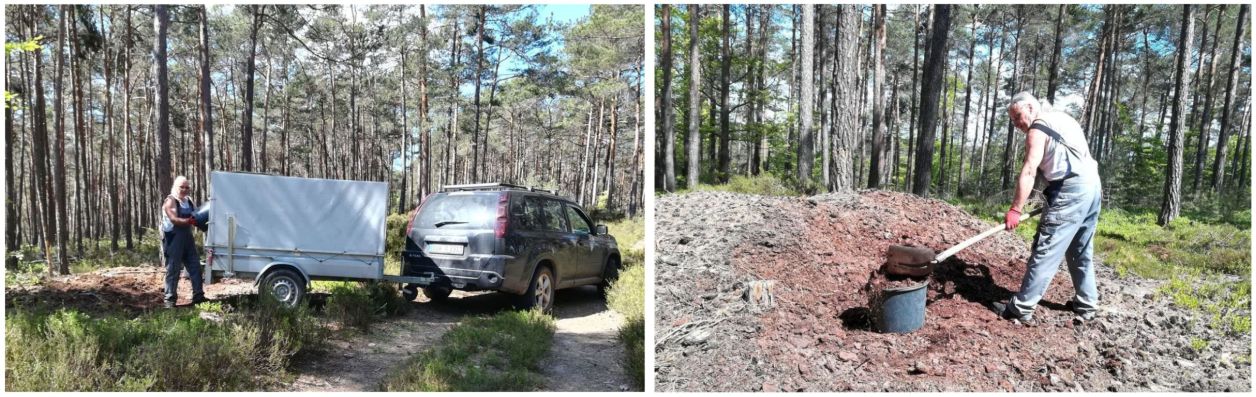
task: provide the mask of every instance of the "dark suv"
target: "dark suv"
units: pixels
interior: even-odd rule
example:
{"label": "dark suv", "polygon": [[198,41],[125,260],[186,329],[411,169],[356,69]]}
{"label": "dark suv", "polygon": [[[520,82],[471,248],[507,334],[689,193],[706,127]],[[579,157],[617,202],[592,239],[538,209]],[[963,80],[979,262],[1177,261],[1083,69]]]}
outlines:
{"label": "dark suv", "polygon": [[403,295],[408,299],[415,299],[419,286],[430,300],[439,300],[448,297],[452,290],[495,290],[520,295],[520,306],[550,311],[556,289],[596,284],[603,287],[617,276],[621,261],[616,239],[607,233],[606,225],[594,225],[580,206],[549,191],[506,184],[449,185],[425,198],[410,219],[403,253],[403,276],[420,277],[419,283],[405,285]]}

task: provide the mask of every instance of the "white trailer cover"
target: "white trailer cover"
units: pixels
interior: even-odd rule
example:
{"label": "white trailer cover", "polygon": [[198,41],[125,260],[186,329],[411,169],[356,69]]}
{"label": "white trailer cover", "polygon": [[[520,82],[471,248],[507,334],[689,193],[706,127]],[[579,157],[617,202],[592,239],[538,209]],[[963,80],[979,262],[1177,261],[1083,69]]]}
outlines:
{"label": "white trailer cover", "polygon": [[[210,180],[210,223],[205,246],[216,248],[214,268],[225,270],[229,245],[235,254],[234,271],[257,272],[270,262],[294,262],[311,276],[377,277],[384,253],[388,196],[388,184],[381,182],[373,182],[304,178],[228,172],[212,172]],[[229,219],[235,219],[234,245],[228,244]],[[344,268],[350,263],[357,263],[351,268]]]}

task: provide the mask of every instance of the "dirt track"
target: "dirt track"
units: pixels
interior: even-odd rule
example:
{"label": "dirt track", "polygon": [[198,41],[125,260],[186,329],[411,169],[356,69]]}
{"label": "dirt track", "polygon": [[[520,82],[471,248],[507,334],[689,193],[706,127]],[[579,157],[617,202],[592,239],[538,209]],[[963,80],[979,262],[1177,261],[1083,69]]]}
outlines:
{"label": "dirt track", "polygon": [[[294,376],[292,383],[275,391],[375,391],[388,373],[413,355],[433,347],[442,335],[467,316],[488,315],[513,308],[511,296],[495,293],[455,291],[446,302],[429,302],[420,295],[407,314],[372,324],[370,332],[341,332],[333,334],[323,351],[299,356],[290,370]],[[559,291],[555,301],[556,330],[550,356],[543,361],[544,391],[624,391],[630,383],[620,363],[623,349],[616,336],[623,317],[607,308],[602,293],[592,286]],[[42,286],[6,289],[8,307],[24,306],[38,302],[76,308],[84,312],[121,311],[135,313],[151,310],[161,310],[163,269],[152,267],[109,268],[92,273],[49,279]],[[251,281],[232,279],[205,286],[206,298],[220,300],[237,295],[255,293]],[[189,310],[191,293],[189,281],[180,281],[179,310]]]}
{"label": "dirt track", "polygon": [[[1117,279],[1108,267],[1098,267],[1102,312],[1098,320],[1076,329],[1065,306],[1073,291],[1067,271],[1059,272],[1036,316],[1043,324],[1031,329],[998,319],[987,307],[991,302],[1007,299],[1018,287],[1029,245],[1010,233],[1001,233],[974,246],[943,263],[930,281],[926,326],[905,336],[871,332],[864,284],[884,260],[885,249],[894,243],[942,250],[990,226],[945,203],[891,192],[869,192],[858,195],[826,195],[809,198],[778,198],[722,193],[697,193],[659,197],[656,214],[656,391],[929,391],[1174,390],[1249,391],[1250,364],[1239,359],[1250,356],[1250,335],[1224,336],[1205,327],[1206,320],[1154,298],[1158,281],[1133,278]],[[1188,346],[1192,337],[1210,340],[1210,347],[1198,353]]]}

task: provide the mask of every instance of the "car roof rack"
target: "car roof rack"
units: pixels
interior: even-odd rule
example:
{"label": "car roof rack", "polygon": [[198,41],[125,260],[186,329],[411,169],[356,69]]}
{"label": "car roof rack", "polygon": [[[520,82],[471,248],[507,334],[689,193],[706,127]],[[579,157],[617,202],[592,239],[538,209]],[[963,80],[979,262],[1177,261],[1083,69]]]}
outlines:
{"label": "car roof rack", "polygon": [[501,183],[482,183],[480,184],[446,185],[441,188],[441,192],[468,191],[480,191],[503,190],[523,190],[531,192],[542,192],[557,196],[557,191],[537,188],[535,187]]}

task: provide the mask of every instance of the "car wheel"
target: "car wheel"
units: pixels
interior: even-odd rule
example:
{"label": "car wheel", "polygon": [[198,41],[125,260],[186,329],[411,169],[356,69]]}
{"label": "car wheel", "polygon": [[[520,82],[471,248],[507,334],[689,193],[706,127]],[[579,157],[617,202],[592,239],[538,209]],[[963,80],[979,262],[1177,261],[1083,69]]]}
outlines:
{"label": "car wheel", "polygon": [[423,294],[431,301],[440,301],[444,300],[450,296],[452,289],[444,287],[424,287],[423,290]]}
{"label": "car wheel", "polygon": [[279,269],[269,274],[265,279],[263,283],[263,293],[267,293],[274,297],[279,303],[289,307],[294,307],[302,302],[306,293],[306,286],[303,278],[294,271],[287,269]]}
{"label": "car wheel", "polygon": [[549,313],[552,309],[556,285],[554,278],[551,271],[548,267],[540,266],[536,271],[527,291],[521,298],[521,308],[526,309],[539,309],[544,313]]}
{"label": "car wheel", "polygon": [[416,299],[418,294],[418,286],[411,284],[407,284],[402,287],[401,290],[402,297],[407,301],[412,301]]}
{"label": "car wheel", "polygon": [[608,289],[613,282],[618,279],[620,267],[620,259],[613,257],[607,258],[607,261],[603,273],[602,282],[598,284],[599,289],[605,290]]}

